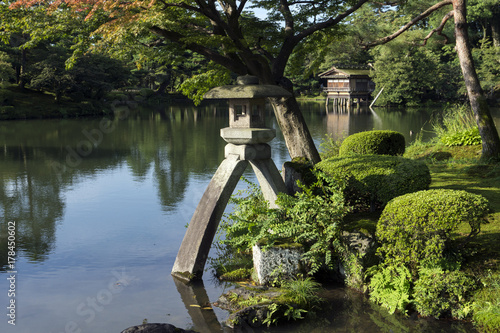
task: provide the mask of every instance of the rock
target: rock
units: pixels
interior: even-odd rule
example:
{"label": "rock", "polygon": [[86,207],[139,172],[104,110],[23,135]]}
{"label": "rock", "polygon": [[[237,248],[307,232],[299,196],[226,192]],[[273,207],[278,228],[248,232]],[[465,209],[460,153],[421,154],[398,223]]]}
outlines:
{"label": "rock", "polygon": [[272,280],[277,278],[282,279],[292,279],[303,273],[303,265],[301,259],[303,249],[300,244],[284,244],[286,245],[276,246],[263,250],[260,245],[255,245],[253,248],[253,254],[254,270],[258,279],[257,283],[264,285],[272,282]]}
{"label": "rock", "polygon": [[363,291],[367,288],[364,284],[364,275],[366,268],[367,268],[375,264],[377,260],[375,253],[376,248],[374,239],[360,232],[343,232],[343,237],[348,246],[345,253],[342,254],[338,265],[338,271],[342,280],[343,280],[346,285],[359,291]]}
{"label": "rock", "polygon": [[178,328],[173,325],[164,323],[150,323],[136,326],[130,327],[122,331],[121,333],[197,333],[192,330],[186,330]]}
{"label": "rock", "polygon": [[[231,290],[220,296],[214,306],[227,310],[231,313],[225,323],[229,327],[233,328],[238,327],[258,327],[262,325],[268,314],[269,308],[272,304],[272,300],[279,297],[282,293],[274,289],[261,286],[249,286],[247,287],[241,287]],[[262,302],[257,304],[245,307],[241,307],[241,303],[251,298],[261,298]]]}

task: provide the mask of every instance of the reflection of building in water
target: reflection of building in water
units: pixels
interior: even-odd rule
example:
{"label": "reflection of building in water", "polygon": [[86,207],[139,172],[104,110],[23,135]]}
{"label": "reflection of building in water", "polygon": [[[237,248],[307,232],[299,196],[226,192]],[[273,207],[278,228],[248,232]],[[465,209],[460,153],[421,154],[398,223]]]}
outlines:
{"label": "reflection of building in water", "polygon": [[349,125],[350,113],[348,112],[343,113],[337,112],[331,112],[327,114],[327,133],[335,140],[337,140],[347,136],[349,133]]}
{"label": "reflection of building in water", "polygon": [[349,107],[352,103],[356,103],[359,105],[363,102],[365,102],[367,106],[371,93],[375,90],[375,85],[369,76],[369,70],[367,66],[353,66],[341,65],[343,66],[333,67],[327,71],[320,74],[319,75],[323,87],[323,91],[327,93],[326,104],[328,108],[329,100],[333,101],[334,108],[339,107]]}

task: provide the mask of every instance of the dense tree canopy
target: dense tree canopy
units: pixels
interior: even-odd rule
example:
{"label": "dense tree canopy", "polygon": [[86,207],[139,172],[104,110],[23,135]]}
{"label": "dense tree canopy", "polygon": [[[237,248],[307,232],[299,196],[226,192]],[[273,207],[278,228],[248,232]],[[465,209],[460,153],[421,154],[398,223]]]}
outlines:
{"label": "dense tree canopy", "polygon": [[[19,67],[23,66],[27,50],[57,35],[69,39],[74,55],[67,64],[75,64],[77,58],[90,51],[105,53],[133,65],[140,83],[162,91],[180,89],[196,101],[209,87],[229,82],[230,74],[250,74],[258,76],[262,83],[279,85],[289,90],[295,87],[310,92],[317,84],[316,74],[334,64],[345,63],[371,63],[376,69],[374,78],[379,87],[387,86],[392,93],[381,97],[384,103],[418,104],[428,99],[456,99],[460,91],[465,92],[465,85],[459,81],[460,63],[452,48],[446,44],[454,41],[454,26],[444,24],[453,17],[452,0],[373,1],[367,0],[312,0],[304,1],[270,0],[239,1],[231,0],[151,0],[147,1],[89,0],[47,1],[41,0],[17,0],[1,5],[3,38],[21,45]],[[485,81],[487,91],[492,95],[499,86],[497,73],[498,50],[492,47],[498,43],[498,20],[494,19],[499,10],[498,0],[469,0],[469,23],[480,80]],[[305,156],[316,162],[319,156],[294,97],[285,99],[270,99],[292,157]],[[371,50],[359,48],[389,34],[401,27],[406,32],[391,44],[381,45]],[[257,16],[252,11],[257,8],[265,13]]]}

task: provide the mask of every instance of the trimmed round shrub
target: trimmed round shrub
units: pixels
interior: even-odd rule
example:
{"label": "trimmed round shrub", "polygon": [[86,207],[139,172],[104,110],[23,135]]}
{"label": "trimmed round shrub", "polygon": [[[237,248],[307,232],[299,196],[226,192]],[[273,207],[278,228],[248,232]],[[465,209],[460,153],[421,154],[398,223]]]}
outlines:
{"label": "trimmed round shrub", "polygon": [[437,263],[442,258],[447,245],[452,238],[452,234],[462,222],[470,224],[470,237],[477,235],[480,229],[480,224],[489,210],[488,201],[480,195],[469,193],[465,191],[442,189],[436,189],[407,194],[391,200],[384,209],[377,224],[376,236],[381,245],[376,252],[382,256],[387,263],[396,264],[405,264],[414,269],[423,261]]}
{"label": "trimmed round shrub", "polygon": [[385,206],[391,199],[404,194],[428,189],[431,182],[430,172],[426,164],[422,162],[397,156],[381,155],[354,155],[346,157],[339,157],[328,159],[316,164],[316,168],[322,171],[334,179],[350,179],[346,183],[344,190],[344,195],[347,201],[358,210],[369,208],[373,211],[380,207]]}
{"label": "trimmed round shrub", "polygon": [[339,156],[344,156],[354,154],[366,154],[389,155],[395,155],[393,156],[402,155],[405,151],[405,137],[400,133],[395,131],[385,130],[375,130],[371,131],[360,132],[349,136],[342,142],[339,151]]}

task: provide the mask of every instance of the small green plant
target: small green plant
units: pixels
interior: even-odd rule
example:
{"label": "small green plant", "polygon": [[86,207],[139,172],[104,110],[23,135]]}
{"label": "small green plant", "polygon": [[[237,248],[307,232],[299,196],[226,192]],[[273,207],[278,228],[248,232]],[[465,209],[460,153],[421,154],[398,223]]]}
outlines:
{"label": "small green plant", "polygon": [[464,272],[456,270],[450,271],[444,270],[439,266],[427,266],[423,265],[418,272],[418,279],[415,283],[413,296],[415,307],[418,313],[424,316],[439,318],[445,316],[460,319],[464,319],[471,314],[472,310],[470,303],[470,299],[476,285],[474,279],[469,276]]}
{"label": "small green plant", "polygon": [[384,130],[375,130],[371,131],[366,131],[353,134],[344,139],[339,149],[339,156],[345,156],[355,154],[362,154],[393,155],[403,155],[405,148],[405,139],[402,134],[394,131]]}
{"label": "small green plant", "polygon": [[282,286],[284,293],[281,298],[283,302],[296,305],[301,308],[308,309],[312,309],[319,304],[322,300],[318,295],[321,290],[321,284],[315,281],[311,277],[307,277],[304,279],[297,279],[285,281]]}
{"label": "small green plant", "polygon": [[431,123],[434,131],[441,142],[448,146],[473,145],[481,144],[481,139],[474,116],[469,106],[464,104],[462,105],[453,105],[449,107],[443,112],[441,117],[434,118]]}
{"label": "small green plant", "polygon": [[479,233],[481,223],[489,210],[489,203],[484,197],[464,191],[440,189],[415,192],[398,197],[389,202],[382,213],[377,225],[376,236],[381,245],[376,252],[383,257],[385,262],[395,265],[405,264],[414,272],[418,268],[419,264],[425,260],[431,263],[438,263],[444,256],[446,247],[449,247],[452,236],[462,222],[468,223],[470,227],[469,237],[460,246],[464,245],[472,237]]}
{"label": "small green plant", "polygon": [[480,130],[477,127],[460,132],[449,134],[445,134],[440,137],[440,141],[447,146],[452,146],[481,145],[482,141],[479,131]]}
{"label": "small green plant", "polygon": [[341,234],[344,216],[351,210],[344,204],[344,197],[340,186],[334,182],[331,178],[320,172],[315,172],[317,181],[309,186],[301,186],[302,190],[293,196],[279,194],[277,202],[281,209],[273,211],[266,222],[257,238],[260,241],[265,240],[266,246],[282,243],[297,243],[304,246],[303,260],[307,261],[309,274],[314,274],[321,268],[333,269],[335,263],[334,257],[341,244]]}
{"label": "small green plant", "polygon": [[238,269],[224,273],[220,275],[220,279],[222,280],[231,281],[237,281],[244,280],[250,278],[252,271],[251,269],[247,268],[238,268]]}
{"label": "small green plant", "polygon": [[409,306],[412,303],[411,298],[411,285],[412,277],[410,271],[404,266],[384,266],[386,267],[373,266],[368,270],[367,275],[371,275],[371,279],[369,284],[370,298],[384,307],[388,309],[389,313],[392,314],[396,311],[406,314]]}
{"label": "small green plant", "polygon": [[339,155],[340,145],[341,147],[343,140],[346,138],[342,137],[341,138],[336,140],[332,135],[328,134],[326,134],[319,146],[320,154],[322,159],[327,159],[333,157],[335,157]]}

